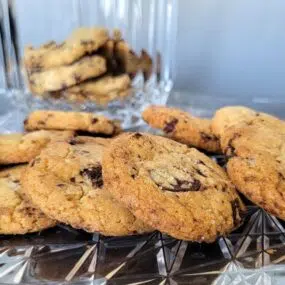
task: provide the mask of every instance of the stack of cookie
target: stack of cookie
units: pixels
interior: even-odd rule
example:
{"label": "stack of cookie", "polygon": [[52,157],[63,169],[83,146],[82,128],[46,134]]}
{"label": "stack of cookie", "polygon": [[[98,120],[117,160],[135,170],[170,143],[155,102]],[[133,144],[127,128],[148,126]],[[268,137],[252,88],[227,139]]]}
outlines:
{"label": "stack of cookie", "polygon": [[[121,236],[146,233],[156,230],[166,233],[178,239],[211,242],[221,235],[226,235],[240,225],[245,208],[232,183],[223,169],[210,158],[196,149],[167,138],[144,133],[122,133],[118,123],[101,116],[83,112],[35,111],[28,116],[24,123],[25,129],[30,133],[13,135],[4,135],[0,137],[0,164],[5,165],[29,162],[29,165],[13,166],[0,171],[1,194],[0,199],[5,208],[0,217],[0,233],[15,234],[37,231],[61,223],[90,232],[97,232],[109,236]],[[164,124],[163,128],[168,135],[174,135],[181,121],[184,127],[191,124],[192,118],[186,114],[180,117],[180,111],[164,109],[171,117],[162,119],[163,109],[153,107],[145,111],[144,116],[146,120],[154,116]],[[213,135],[207,121],[203,120],[201,125],[197,119],[192,126],[193,138],[191,145],[220,152],[219,139]],[[191,136],[184,136],[181,131],[180,138],[185,144]],[[179,112],[174,116],[170,115],[172,111]],[[201,129],[202,136],[197,137]]]}
{"label": "stack of cookie", "polygon": [[[34,160],[41,152],[45,148],[50,144],[52,145],[56,142],[68,142],[72,145],[77,131],[87,132],[90,135],[102,135],[112,136],[120,132],[120,127],[118,123],[110,120],[102,116],[98,116],[88,113],[75,113],[37,111],[29,115],[31,116],[24,122],[25,129],[30,132],[0,135],[0,201],[2,209],[0,216],[0,234],[23,234],[42,230],[49,227],[56,225],[57,221],[50,216],[44,214],[39,208],[32,204],[23,188],[21,177],[22,174],[27,172],[28,168],[27,163]],[[52,188],[50,188],[48,195],[52,194]],[[60,149],[53,149],[55,152],[60,151]],[[57,200],[56,203],[61,202]]]}
{"label": "stack of cookie", "polygon": [[62,43],[58,44],[53,41],[46,43],[38,48],[34,48],[30,46],[26,47],[24,53],[24,63],[26,70],[28,82],[31,92],[39,95],[48,94],[58,98],[64,98],[72,101],[81,102],[86,100],[93,101],[99,104],[105,104],[111,101],[124,98],[130,94],[131,86],[131,79],[139,70],[143,71],[146,77],[149,77],[152,69],[152,60],[146,52],[142,51],[141,57],[138,57],[121,37],[121,33],[116,29],[112,38],[110,38],[108,30],[103,28],[78,28]]}

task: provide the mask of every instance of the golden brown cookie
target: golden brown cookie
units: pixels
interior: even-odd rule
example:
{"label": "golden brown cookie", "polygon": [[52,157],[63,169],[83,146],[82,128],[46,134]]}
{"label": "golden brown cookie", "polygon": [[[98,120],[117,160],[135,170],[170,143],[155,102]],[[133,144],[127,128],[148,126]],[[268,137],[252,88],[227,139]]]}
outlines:
{"label": "golden brown cookie", "polygon": [[99,48],[108,40],[108,33],[107,29],[101,28],[79,28],[74,30],[70,37],[64,42],[58,45],[53,41],[43,45],[38,48],[28,47],[25,48],[24,57],[24,61],[26,68],[30,71],[40,71],[65,65],[69,65],[77,60],[86,54],[96,51]]}
{"label": "golden brown cookie", "polygon": [[104,183],[117,200],[121,202],[127,207],[140,219],[146,222],[153,227],[176,238],[187,240],[212,242],[220,235],[225,235],[241,224],[241,217],[244,207],[236,192],[235,188],[228,178],[224,170],[209,158],[195,149],[162,137],[138,133],[124,134],[113,141],[110,147],[105,151],[103,159],[103,171]]}
{"label": "golden brown cookie", "polygon": [[39,231],[53,226],[57,223],[43,214],[40,210],[36,209],[27,201],[23,199],[21,192],[20,177],[23,171],[27,170],[27,166],[17,166],[0,170],[0,234],[22,234]]}
{"label": "golden brown cookie", "polygon": [[221,138],[221,143],[223,151],[228,158],[227,169],[230,178],[237,187],[239,191],[243,193],[247,198],[270,213],[280,218],[285,220],[285,124],[284,122],[271,116],[258,116],[251,120],[233,125],[225,130]]}
{"label": "golden brown cookie", "polygon": [[202,149],[212,152],[220,152],[220,143],[218,138],[212,133],[211,126],[211,121],[206,119],[202,119],[192,116],[188,113],[178,109],[168,107],[160,106],[151,106],[144,110],[142,117],[151,127],[160,129],[169,137],[182,143],[188,144],[196,147]]}
{"label": "golden brown cookie", "polygon": [[52,141],[63,140],[68,140],[74,137],[74,131],[47,131],[43,130],[24,134],[19,133],[0,135],[0,164],[14,164],[28,162],[38,155],[45,146]]}
{"label": "golden brown cookie", "polygon": [[97,134],[114,135],[120,132],[120,126],[118,122],[110,120],[105,117],[101,115],[96,115],[92,113],[84,112],[70,112],[50,110],[38,110],[29,114],[29,115],[24,122],[25,129],[29,131],[33,130],[46,129],[66,130],[81,131],[85,131],[93,134]]}
{"label": "golden brown cookie", "polygon": [[211,127],[213,132],[217,137],[221,137],[227,128],[232,127],[230,126],[236,125],[243,122],[249,122],[257,117],[262,117],[260,118],[266,117],[266,119],[275,119],[274,117],[268,114],[263,113],[259,112],[256,111],[247,107],[241,106],[226,106],[216,111],[216,112],[211,122]]}
{"label": "golden brown cookie", "polygon": [[130,94],[130,87],[131,83],[130,79],[128,75],[124,74],[119,76],[104,76],[98,79],[92,80],[87,81],[82,83],[66,89],[62,92],[62,96],[73,101],[82,101],[87,100],[94,101],[99,104],[105,104],[111,101],[123,98]]}
{"label": "golden brown cookie", "polygon": [[108,236],[120,236],[138,234],[151,231],[151,228],[139,220],[135,218],[131,212],[117,202],[109,193],[102,176],[102,168],[101,163],[103,152],[110,143],[108,139],[84,137],[77,137],[69,143],[61,142],[49,145],[30,165],[23,177],[23,191],[35,205],[48,215],[64,223],[66,223],[76,228],[84,229],[90,232],[96,231]]}
{"label": "golden brown cookie", "polygon": [[30,74],[28,79],[31,91],[37,94],[42,94],[46,92],[50,92],[64,89],[66,88],[82,82],[86,80],[103,74],[107,71],[106,60],[102,56],[96,55],[86,56],[71,64],[57,67],[50,69]]}

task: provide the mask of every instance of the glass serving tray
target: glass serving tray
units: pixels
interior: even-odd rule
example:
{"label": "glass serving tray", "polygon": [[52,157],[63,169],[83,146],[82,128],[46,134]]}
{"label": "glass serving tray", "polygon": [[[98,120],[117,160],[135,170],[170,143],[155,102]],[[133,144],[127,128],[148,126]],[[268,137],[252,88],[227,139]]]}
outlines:
{"label": "glass serving tray", "polygon": [[[285,222],[273,217],[244,199],[248,207],[244,223],[240,228],[227,237],[222,237],[212,244],[196,243],[177,240],[158,232],[145,235],[121,238],[107,237],[96,234],[91,234],[63,225],[38,233],[21,236],[0,236],[0,284],[86,284],[127,285],[144,284],[155,285],[162,284],[176,285],[185,284],[206,285],[210,284],[221,285],[239,284],[246,285],[285,285]],[[285,103],[267,103],[263,100],[253,101],[236,101],[228,99],[215,99],[214,103],[208,104],[214,99],[207,96],[199,96],[182,93],[174,93],[170,99],[170,104],[175,106],[182,105],[195,113],[210,116],[216,108],[223,105],[244,104],[278,115]],[[25,109],[18,109],[19,104],[2,95],[0,99],[0,132],[18,131],[21,127],[21,121],[25,115]],[[213,157],[221,166],[226,162],[222,155]],[[145,130],[146,126],[142,126],[139,130]]]}

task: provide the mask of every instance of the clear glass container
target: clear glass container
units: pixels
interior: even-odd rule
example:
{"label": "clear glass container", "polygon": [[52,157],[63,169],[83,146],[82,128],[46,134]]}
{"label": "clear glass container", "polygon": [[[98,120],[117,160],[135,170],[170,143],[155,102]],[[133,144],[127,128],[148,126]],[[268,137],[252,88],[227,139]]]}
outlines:
{"label": "clear glass container", "polygon": [[[177,0],[171,0],[47,0],[2,0],[1,5],[1,24],[0,35],[2,48],[0,54],[0,87],[3,92],[10,92],[15,101],[26,103],[26,109],[31,110],[40,108],[82,110],[106,114],[113,118],[122,120],[124,128],[139,124],[140,110],[150,103],[165,104],[172,87],[174,76],[177,9]],[[119,29],[122,34],[122,38],[139,61],[138,68],[131,75],[131,85],[127,92],[128,96],[118,99],[117,93],[107,97],[107,103],[95,101],[89,97],[78,100],[72,101],[70,96],[62,96],[67,92],[56,92],[56,96],[48,94],[37,96],[30,91],[27,82],[27,74],[23,60],[25,47],[29,45],[36,48],[53,40],[59,44],[69,37],[76,28],[83,27],[96,27],[94,26],[108,28],[111,37],[113,29]],[[123,72],[128,72],[126,68]]]}

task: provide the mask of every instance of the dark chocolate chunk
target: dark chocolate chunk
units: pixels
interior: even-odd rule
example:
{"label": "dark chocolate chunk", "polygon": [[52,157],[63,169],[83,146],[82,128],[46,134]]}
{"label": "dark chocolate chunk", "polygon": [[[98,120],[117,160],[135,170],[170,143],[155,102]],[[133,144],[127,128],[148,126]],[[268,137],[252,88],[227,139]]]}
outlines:
{"label": "dark chocolate chunk", "polygon": [[70,178],[70,181],[74,183],[75,183],[75,177],[71,177],[73,178]]}
{"label": "dark chocolate chunk", "polygon": [[94,124],[98,122],[98,118],[93,118],[92,120],[92,124]]}
{"label": "dark chocolate chunk", "polygon": [[101,165],[97,165],[92,167],[86,168],[80,171],[80,175],[85,176],[89,179],[90,179],[94,188],[102,188],[103,184],[102,170],[102,166]]}
{"label": "dark chocolate chunk", "polygon": [[28,123],[28,119],[25,119],[23,123],[25,124],[23,125],[27,125]]}
{"label": "dark chocolate chunk", "polygon": [[190,186],[191,187],[185,188],[186,185],[189,185],[189,181],[183,180],[175,179],[177,184],[176,185],[172,185],[172,188],[170,188],[162,187],[162,189],[166,191],[177,192],[184,192],[195,191],[199,191],[201,187],[201,182],[195,178]]}
{"label": "dark chocolate chunk", "polygon": [[143,134],[138,133],[134,133],[136,134],[133,134],[133,137],[137,139],[143,136],[141,135]]}
{"label": "dark chocolate chunk", "polygon": [[57,187],[64,187],[66,185],[64,184],[57,184]]}
{"label": "dark chocolate chunk", "polygon": [[75,73],[73,76],[76,83],[80,83],[81,81],[81,76]]}
{"label": "dark chocolate chunk", "polygon": [[211,141],[216,141],[219,139],[215,136],[210,134],[208,134],[204,132],[200,132],[201,137],[205,142],[213,140]]}
{"label": "dark chocolate chunk", "polygon": [[174,131],[175,127],[178,122],[178,120],[179,119],[175,118],[173,119],[169,122],[167,122],[166,121],[165,126],[163,130],[165,133],[170,133]]}

